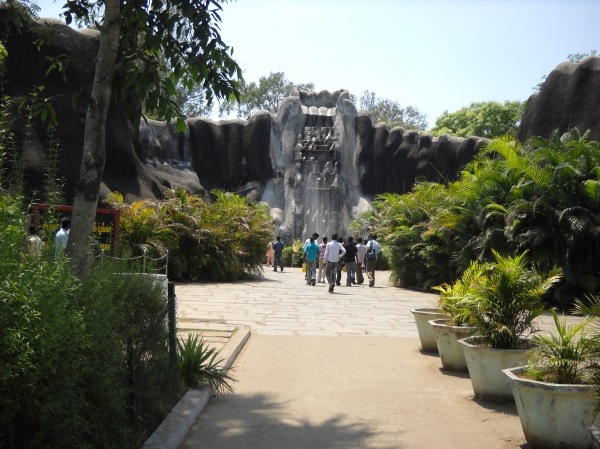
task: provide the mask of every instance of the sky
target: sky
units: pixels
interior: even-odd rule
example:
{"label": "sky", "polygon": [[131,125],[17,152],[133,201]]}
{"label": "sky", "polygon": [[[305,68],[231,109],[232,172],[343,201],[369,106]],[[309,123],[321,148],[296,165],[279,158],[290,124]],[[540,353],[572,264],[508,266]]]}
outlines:
{"label": "sky", "polygon": [[[247,82],[257,81],[271,72],[283,71],[288,79],[296,83],[313,82],[316,90],[346,89],[358,97],[366,90],[427,114],[430,128],[444,111],[453,112],[474,102],[487,101],[526,100],[533,92],[532,88],[571,53],[586,53],[593,49],[600,50],[600,0],[415,0],[411,1],[373,0],[237,0],[223,5],[221,32],[222,40],[234,49],[234,58],[243,70]],[[58,17],[64,0],[39,0],[41,17]]]}

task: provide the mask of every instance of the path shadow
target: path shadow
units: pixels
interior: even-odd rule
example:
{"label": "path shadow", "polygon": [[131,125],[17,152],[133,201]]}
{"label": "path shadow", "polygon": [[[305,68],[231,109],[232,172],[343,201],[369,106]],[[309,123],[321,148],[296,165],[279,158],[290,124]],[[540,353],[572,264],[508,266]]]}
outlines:
{"label": "path shadow", "polygon": [[518,417],[518,413],[516,405],[514,401],[503,403],[496,403],[479,399],[474,397],[473,396],[470,400],[479,406],[486,409],[499,413]]}
{"label": "path shadow", "polygon": [[426,351],[422,350],[424,349],[418,349],[418,352],[422,355],[435,358],[439,358],[439,354],[438,352]]}
{"label": "path shadow", "polygon": [[440,373],[446,376],[455,377],[457,378],[470,379],[469,373],[467,372],[457,372],[446,370],[443,368],[439,368]]}
{"label": "path shadow", "polygon": [[[275,402],[263,394],[248,395],[236,394],[229,394],[223,397],[213,398],[189,433],[180,449],[212,449],[217,447],[221,449],[236,449],[243,448],[262,449],[285,448],[318,448],[339,449],[353,447],[369,447],[369,440],[378,433],[368,420],[350,423],[342,413],[317,424],[297,416],[299,408],[304,411],[305,407],[289,402]],[[391,446],[376,445],[380,449],[404,448],[400,440]]]}

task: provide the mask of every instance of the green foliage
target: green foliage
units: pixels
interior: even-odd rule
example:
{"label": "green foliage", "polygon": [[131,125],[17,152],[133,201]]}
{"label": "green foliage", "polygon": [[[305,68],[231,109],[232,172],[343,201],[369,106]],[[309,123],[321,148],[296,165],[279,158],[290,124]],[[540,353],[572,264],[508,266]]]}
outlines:
{"label": "green foliage", "polygon": [[314,90],[314,83],[297,84],[285,78],[285,72],[272,72],[266,77],[260,77],[258,84],[254,82],[247,84],[243,81],[240,87],[241,98],[238,102],[231,100],[222,103],[219,110],[221,116],[227,115],[235,111],[239,118],[249,119],[254,114],[262,110],[266,110],[272,113],[276,113],[285,97],[291,96],[294,89],[302,89],[310,91]]}
{"label": "green foliage", "polygon": [[441,285],[430,287],[440,292],[440,296],[438,302],[438,309],[452,319],[455,324],[467,324],[471,316],[468,314],[464,313],[463,300],[468,294],[473,285],[484,275],[484,268],[477,262],[473,261],[458,280],[451,285],[445,283]]}
{"label": "green foliage", "polygon": [[91,448],[111,448],[138,447],[177,401],[179,385],[168,359],[165,301],[158,290],[138,276],[125,276],[121,274],[128,267],[109,264],[93,266],[90,275],[81,283],[77,282],[66,261],[53,262],[44,257],[30,257],[26,251],[19,250],[24,245],[25,233],[4,221],[0,227],[0,255],[4,261],[0,275],[0,384],[0,447]]}
{"label": "green foliage", "polygon": [[351,95],[351,100],[356,103],[359,109],[367,110],[372,116],[372,119],[375,124],[382,122],[388,123],[392,128],[400,126],[408,130],[423,130],[427,128],[428,124],[426,114],[422,114],[417,108],[410,106],[403,108],[399,102],[393,101],[385,98],[377,97],[375,92],[371,92],[367,90],[362,95],[357,103],[355,97]]}
{"label": "green foliage", "polygon": [[304,261],[303,244],[302,240],[296,239],[293,243],[292,249],[293,249],[292,255],[291,266],[297,268],[301,268]]}
{"label": "green foliage", "polygon": [[171,366],[167,349],[166,304],[161,292],[142,277],[122,274],[137,269],[116,262],[92,266],[89,276],[77,282],[66,259],[52,261],[53,247],[48,241],[40,255],[30,255],[27,230],[29,220],[22,192],[22,174],[18,170],[7,176],[7,164],[21,167],[14,151],[14,137],[7,129],[9,101],[0,104],[0,267],[0,431],[0,447],[89,448],[138,448],[177,401],[180,389],[176,370]]}
{"label": "green foliage", "polygon": [[133,248],[139,255],[144,247],[148,249],[150,257],[162,256],[169,250],[169,275],[176,278],[219,280],[237,280],[246,272],[255,272],[261,269],[266,246],[272,236],[272,224],[266,208],[260,205],[250,205],[241,197],[232,193],[213,191],[215,198],[214,203],[208,203],[199,197],[187,194],[183,188],[179,187],[174,190],[166,189],[167,200],[163,201],[142,200],[129,205],[124,203],[121,194],[115,193],[110,195],[108,201],[121,212],[121,237],[126,247]]}
{"label": "green foliage", "polygon": [[282,257],[282,261],[285,267],[292,267],[292,262],[294,251],[293,253],[293,249],[291,246],[287,246],[283,248]]}
{"label": "green foliage", "polygon": [[574,129],[560,136],[555,132],[550,139],[533,138],[523,145],[507,136],[490,142],[462,172],[459,180],[445,185],[418,181],[412,191],[406,195],[386,194],[378,196],[372,205],[372,210],[361,217],[357,225],[362,231],[375,232],[389,249],[393,280],[399,286],[410,286],[426,289],[434,285],[451,284],[469,267],[471,261],[494,262],[493,251],[513,256],[529,250],[529,256],[541,272],[548,272],[556,265],[563,271],[563,278],[546,300],[562,307],[570,307],[574,297],[597,293],[600,288],[600,151],[598,143],[587,141],[588,132],[582,135]]}
{"label": "green foliage", "polygon": [[504,104],[493,101],[487,102],[475,102],[452,113],[446,111],[436,120],[436,124],[431,131],[434,136],[438,136],[444,133],[450,134],[454,136],[465,137],[476,136],[490,138],[494,138],[502,136],[506,134],[515,134],[518,127],[525,108],[525,102],[515,101],[505,101]]}
{"label": "green foliage", "polygon": [[[219,25],[222,8],[220,0],[176,0],[166,3],[147,0],[121,2],[122,25],[115,73],[113,81],[112,94],[116,102],[124,104],[130,119],[136,128],[139,124],[140,112],[140,100],[144,109],[167,121],[182,114],[176,95],[176,86],[181,85],[191,92],[197,86],[202,86],[209,104],[214,96],[225,99],[233,96],[239,98],[240,83],[232,78],[242,79],[241,69],[231,57],[234,51],[221,40]],[[102,15],[103,2],[90,2],[86,0],[67,0],[65,18],[68,24],[75,20],[91,25]],[[183,132],[184,120],[178,120],[178,130]]]}
{"label": "green foliage", "polygon": [[589,374],[589,382],[594,385],[595,391],[595,395],[594,414],[597,416],[600,412],[600,330],[597,319],[600,318],[600,295],[586,295],[585,301],[580,300],[576,300],[575,305],[575,311],[580,314],[586,316],[589,321],[595,321],[593,330],[590,334],[591,340],[593,356],[587,361],[586,374]]}
{"label": "green foliage", "polygon": [[597,343],[584,329],[589,324],[589,320],[585,319],[575,326],[566,324],[566,318],[559,319],[556,311],[552,310],[556,331],[549,335],[535,335],[534,340],[536,347],[531,351],[532,361],[537,365],[527,369],[526,372],[529,376],[542,381],[561,384],[572,384],[587,383],[589,379],[589,365],[598,361]]}
{"label": "green foliage", "polygon": [[467,322],[476,327],[486,343],[497,349],[517,349],[527,347],[527,337],[535,331],[532,321],[544,311],[543,297],[551,286],[560,280],[560,271],[556,268],[549,273],[540,274],[537,270],[528,265],[526,257],[527,251],[514,257],[504,256],[492,250],[495,260],[484,264],[473,262],[463,274],[462,278],[451,287],[436,287],[442,293],[440,297],[440,309],[453,315],[459,323]]}
{"label": "green foliage", "polygon": [[390,252],[389,248],[385,245],[382,245],[382,250],[379,254],[377,258],[376,265],[376,270],[382,271],[386,271],[390,269]]}
{"label": "green foliage", "polygon": [[185,384],[190,387],[196,387],[199,382],[208,384],[215,393],[222,393],[233,390],[229,382],[236,382],[228,373],[228,369],[220,366],[223,362],[223,359],[217,359],[218,353],[215,348],[209,348],[207,343],[202,339],[199,340],[198,335],[188,334],[187,341],[181,338],[177,341],[179,353],[178,365],[180,370],[180,374]]}

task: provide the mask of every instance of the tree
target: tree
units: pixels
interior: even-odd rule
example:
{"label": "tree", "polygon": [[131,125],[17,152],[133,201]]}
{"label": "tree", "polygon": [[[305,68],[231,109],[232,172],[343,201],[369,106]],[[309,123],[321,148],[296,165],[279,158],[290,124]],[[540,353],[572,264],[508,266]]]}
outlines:
{"label": "tree", "polygon": [[445,132],[455,136],[463,137],[476,136],[490,138],[494,138],[507,134],[511,134],[515,133],[519,125],[525,106],[525,102],[515,101],[505,101],[503,104],[493,101],[487,102],[475,102],[452,113],[446,111],[436,120],[436,124],[431,131],[434,136],[438,136]]}
{"label": "tree", "polygon": [[[577,63],[582,61],[584,59],[589,56],[598,56],[598,50],[592,50],[588,53],[576,53],[567,55],[567,59],[568,61]],[[541,78],[541,82],[532,88],[535,91],[539,91],[544,83],[548,76],[544,74]]]}
{"label": "tree", "polygon": [[239,83],[232,78],[242,78],[240,68],[230,56],[232,52],[222,41],[219,32],[221,0],[174,0],[167,2],[156,0],[67,0],[65,16],[67,23],[77,20],[90,21],[104,8],[103,24],[97,25],[100,30],[100,47],[98,53],[94,83],[89,101],[84,138],[84,150],[79,181],[76,189],[71,228],[67,250],[78,278],[85,275],[89,262],[89,241],[92,231],[106,155],[104,145],[106,118],[110,99],[123,106],[135,127],[139,125],[142,108],[166,120],[177,117],[177,130],[185,130],[181,109],[176,100],[176,85],[181,82],[189,91],[197,84],[204,88],[209,104],[214,96],[220,98],[239,97]]}
{"label": "tree", "polygon": [[310,91],[314,90],[314,83],[297,84],[285,78],[285,72],[271,72],[268,77],[260,77],[258,84],[252,82],[248,84],[242,83],[240,88],[241,100],[237,101],[227,101],[221,104],[219,111],[221,117],[230,114],[235,111],[238,117],[248,119],[254,114],[262,110],[266,110],[272,113],[276,113],[283,100],[287,97],[292,95],[293,90],[297,88]]}
{"label": "tree", "polygon": [[[428,128],[427,116],[414,107],[410,106],[402,108],[401,103],[384,98],[377,97],[375,92],[371,92],[366,90],[360,98],[358,104],[360,109],[370,112],[374,123],[386,122],[392,127],[400,126],[406,129],[413,129],[422,130]],[[351,100],[356,104],[356,97],[351,96]]]}

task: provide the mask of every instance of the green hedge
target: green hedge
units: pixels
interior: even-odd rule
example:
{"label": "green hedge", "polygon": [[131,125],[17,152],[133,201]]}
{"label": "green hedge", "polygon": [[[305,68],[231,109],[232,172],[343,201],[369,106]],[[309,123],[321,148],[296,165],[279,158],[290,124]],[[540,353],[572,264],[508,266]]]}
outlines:
{"label": "green hedge", "polygon": [[68,263],[50,261],[50,249],[40,258],[30,258],[24,250],[26,235],[22,228],[5,221],[0,224],[0,306],[0,448],[138,448],[167,414],[178,399],[181,389],[176,370],[169,362],[167,345],[166,304],[159,289],[138,276],[125,276],[121,274],[128,267],[107,263],[93,266],[90,275],[80,283],[72,275]]}

